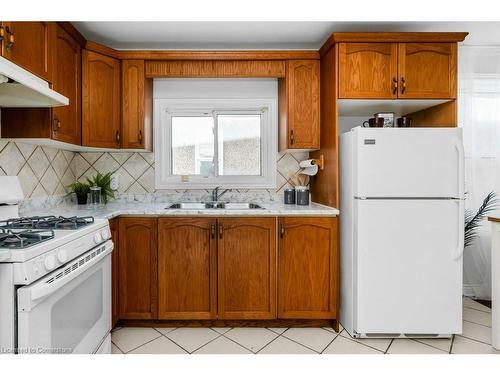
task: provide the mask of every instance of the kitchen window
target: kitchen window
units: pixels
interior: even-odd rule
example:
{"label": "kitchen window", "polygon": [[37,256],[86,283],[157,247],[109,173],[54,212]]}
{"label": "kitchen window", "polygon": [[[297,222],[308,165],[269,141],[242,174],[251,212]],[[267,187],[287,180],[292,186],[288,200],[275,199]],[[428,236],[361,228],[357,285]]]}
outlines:
{"label": "kitchen window", "polygon": [[213,188],[217,186],[229,188],[276,188],[276,147],[277,120],[275,99],[155,99],[155,175],[156,189],[200,188]]}

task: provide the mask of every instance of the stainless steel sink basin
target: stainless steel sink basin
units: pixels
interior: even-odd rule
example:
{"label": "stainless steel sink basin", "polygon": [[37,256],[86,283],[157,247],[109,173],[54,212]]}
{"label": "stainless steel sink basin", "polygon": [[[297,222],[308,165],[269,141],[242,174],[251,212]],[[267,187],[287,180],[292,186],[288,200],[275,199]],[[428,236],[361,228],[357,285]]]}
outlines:
{"label": "stainless steel sink basin", "polygon": [[237,210],[256,209],[263,209],[260,205],[253,203],[221,203],[223,204],[219,204],[217,208],[232,210]]}
{"label": "stainless steel sink basin", "polygon": [[260,209],[264,209],[260,205],[253,203],[243,203],[221,202],[183,202],[181,203],[175,203],[170,205],[165,208],[168,209],[176,209],[195,210],[216,209],[239,210]]}

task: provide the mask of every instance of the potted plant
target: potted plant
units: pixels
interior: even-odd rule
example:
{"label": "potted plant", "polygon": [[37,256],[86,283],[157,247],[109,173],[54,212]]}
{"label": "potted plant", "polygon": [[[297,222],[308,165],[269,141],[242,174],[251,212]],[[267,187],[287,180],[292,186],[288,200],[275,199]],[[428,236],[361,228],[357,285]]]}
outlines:
{"label": "potted plant", "polygon": [[114,198],[114,192],[111,186],[111,173],[102,174],[99,172],[92,178],[87,178],[87,181],[89,188],[95,186],[101,188],[101,197],[105,205],[109,201],[107,200]]}
{"label": "potted plant", "polygon": [[68,186],[68,189],[70,189],[72,193],[76,194],[78,204],[85,204],[87,203],[87,199],[90,188],[89,184],[82,182],[77,182]]}
{"label": "potted plant", "polygon": [[466,210],[465,215],[464,248],[470,246],[478,235],[478,230],[480,226],[482,221],[486,216],[490,212],[494,211],[496,209],[498,202],[495,192],[490,192],[484,199],[482,204],[476,213],[470,210]]}

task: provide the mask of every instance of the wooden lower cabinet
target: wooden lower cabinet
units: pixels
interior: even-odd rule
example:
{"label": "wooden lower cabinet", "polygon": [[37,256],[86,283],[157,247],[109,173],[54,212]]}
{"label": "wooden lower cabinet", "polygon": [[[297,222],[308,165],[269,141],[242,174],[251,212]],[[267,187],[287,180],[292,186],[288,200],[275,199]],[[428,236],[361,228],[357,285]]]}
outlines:
{"label": "wooden lower cabinet", "polygon": [[111,234],[111,238],[114,244],[114,248],[112,254],[112,268],[111,270],[112,278],[112,327],[114,327],[120,318],[119,315],[119,228],[118,230],[119,223],[118,219],[111,219],[109,223]]}
{"label": "wooden lower cabinet", "polygon": [[336,319],[338,302],[338,281],[339,271],[337,235],[337,218],[303,218],[288,217],[280,219],[279,238],[278,273],[278,318],[289,319]]}
{"label": "wooden lower cabinet", "polygon": [[276,218],[255,218],[218,218],[218,319],[276,319]]}
{"label": "wooden lower cabinet", "polygon": [[224,320],[229,321],[286,319],[319,321],[337,319],[339,266],[337,243],[337,218],[327,217],[223,217],[162,217],[157,219],[149,217],[124,217],[109,221],[115,248],[112,259],[113,325],[119,320],[166,320],[175,321],[198,320]]}
{"label": "wooden lower cabinet", "polygon": [[157,291],[158,287],[157,268],[157,219],[145,217],[124,217],[119,219],[119,247],[120,251],[119,258],[119,289],[120,319],[157,319]]}
{"label": "wooden lower cabinet", "polygon": [[159,218],[158,223],[159,247],[158,252],[158,319],[215,319],[217,315],[217,304],[216,275],[217,271],[216,256],[216,230],[217,218]]}

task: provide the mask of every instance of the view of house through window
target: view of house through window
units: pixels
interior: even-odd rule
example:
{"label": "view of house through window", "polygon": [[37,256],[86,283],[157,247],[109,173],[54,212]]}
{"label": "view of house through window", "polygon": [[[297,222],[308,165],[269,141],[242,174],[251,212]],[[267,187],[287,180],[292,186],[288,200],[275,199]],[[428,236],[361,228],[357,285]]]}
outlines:
{"label": "view of house through window", "polygon": [[213,113],[201,115],[193,115],[173,114],[171,123],[172,129],[172,175],[229,176],[260,176],[262,171],[261,160],[261,115],[253,113],[237,113],[233,112],[229,114]]}

